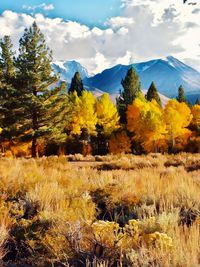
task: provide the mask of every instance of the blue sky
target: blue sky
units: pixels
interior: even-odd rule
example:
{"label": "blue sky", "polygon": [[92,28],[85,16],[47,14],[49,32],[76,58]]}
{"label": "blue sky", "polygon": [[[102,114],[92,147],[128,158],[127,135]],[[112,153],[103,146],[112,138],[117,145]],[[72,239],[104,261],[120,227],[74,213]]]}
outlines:
{"label": "blue sky", "polygon": [[183,0],[0,0],[0,38],[6,35],[10,35],[13,41],[14,49],[18,49],[19,38],[23,35],[24,28],[29,27],[35,20],[45,36],[48,46],[52,49],[54,61],[67,60],[76,60],[86,67],[90,73],[97,73],[116,64],[128,64],[145,61],[158,58],[164,58],[171,55],[194,67],[200,71],[200,1],[195,5],[183,4]]}
{"label": "blue sky", "polygon": [[[121,4],[121,0],[56,0],[14,0],[16,1],[10,0],[0,0],[0,14],[5,10],[11,10],[17,12],[21,12],[30,14],[39,12],[43,14],[53,18],[60,17],[66,20],[74,20],[86,24],[90,26],[101,26],[102,28],[104,22],[109,18],[120,14],[121,8],[120,9]],[[47,5],[53,5],[54,9],[46,10],[42,7],[43,2]],[[30,8],[33,7],[33,9]]]}

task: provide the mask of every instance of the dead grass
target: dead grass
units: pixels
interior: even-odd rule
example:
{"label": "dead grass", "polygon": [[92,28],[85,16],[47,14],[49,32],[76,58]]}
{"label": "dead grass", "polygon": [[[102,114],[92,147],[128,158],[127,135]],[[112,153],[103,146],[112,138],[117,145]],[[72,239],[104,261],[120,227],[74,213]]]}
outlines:
{"label": "dead grass", "polygon": [[[0,225],[0,258],[9,259],[4,256],[8,248],[13,256],[12,261],[35,266],[45,266],[49,264],[54,264],[60,266],[111,266],[115,264],[126,266],[182,266],[187,267],[200,265],[200,173],[199,168],[200,154],[184,154],[168,155],[152,154],[144,156],[123,155],[119,156],[91,157],[83,158],[78,156],[41,158],[37,160],[29,159],[10,159],[4,158],[0,160],[0,182],[1,206]],[[99,243],[95,240],[92,225],[99,220],[112,221],[119,223],[120,227],[125,227],[129,220],[134,219],[142,221],[152,217],[156,218],[156,224],[147,226],[149,232],[159,231],[168,235],[173,241],[173,246],[170,250],[162,251],[155,247],[149,247],[139,242],[136,248],[129,240],[126,246],[122,246],[119,241],[115,247]],[[8,240],[12,245],[7,246]],[[107,240],[112,237],[106,236]],[[17,256],[14,251],[18,251]]]}

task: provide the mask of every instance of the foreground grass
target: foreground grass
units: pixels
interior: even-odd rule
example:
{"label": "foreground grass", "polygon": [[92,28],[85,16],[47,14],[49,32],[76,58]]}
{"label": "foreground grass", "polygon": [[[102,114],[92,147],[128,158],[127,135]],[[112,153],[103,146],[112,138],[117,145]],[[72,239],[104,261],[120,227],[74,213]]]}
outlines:
{"label": "foreground grass", "polygon": [[37,160],[29,159],[0,159],[0,165],[0,258],[3,264],[26,264],[30,266],[174,266],[198,266],[200,260],[200,155],[182,154],[172,156],[166,155],[153,154],[146,156],[112,156],[83,158],[79,155],[59,158],[55,157],[43,158]]}

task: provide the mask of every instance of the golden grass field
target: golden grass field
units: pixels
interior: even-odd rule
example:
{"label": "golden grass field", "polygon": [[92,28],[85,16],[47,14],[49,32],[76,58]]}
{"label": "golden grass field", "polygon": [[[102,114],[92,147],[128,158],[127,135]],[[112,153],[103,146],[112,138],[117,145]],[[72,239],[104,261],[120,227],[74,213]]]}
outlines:
{"label": "golden grass field", "polygon": [[170,155],[152,154],[141,156],[128,155],[96,157],[90,156],[84,158],[80,155],[61,157],[54,157],[35,159],[16,159],[0,158],[0,191],[1,195],[0,204],[0,266],[41,266],[92,266],[96,267],[111,266],[123,266],[197,267],[200,263],[200,154],[184,154]]}

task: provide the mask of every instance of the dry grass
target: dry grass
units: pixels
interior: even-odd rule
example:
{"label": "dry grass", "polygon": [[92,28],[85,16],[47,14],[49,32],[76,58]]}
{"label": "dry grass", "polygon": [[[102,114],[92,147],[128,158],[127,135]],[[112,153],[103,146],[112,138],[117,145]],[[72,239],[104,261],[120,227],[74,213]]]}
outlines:
{"label": "dry grass", "polygon": [[[5,158],[0,160],[0,190],[1,196],[0,235],[0,257],[5,261],[11,260],[16,263],[28,264],[32,266],[50,266],[50,264],[57,266],[160,266],[186,267],[200,265],[200,185],[199,154],[186,154],[170,155],[151,154],[147,156],[139,156],[127,155],[83,158],[79,155],[66,157],[57,157],[41,158],[37,160],[29,159],[9,159]],[[158,241],[149,241],[150,235],[156,233],[164,233],[172,240],[173,246],[167,249],[157,247]],[[135,219],[143,225],[131,238],[124,235],[125,228],[131,219]],[[94,225],[100,221],[115,221],[118,225],[118,230],[106,223],[107,231],[98,233]],[[118,235],[123,232],[123,237]]]}

